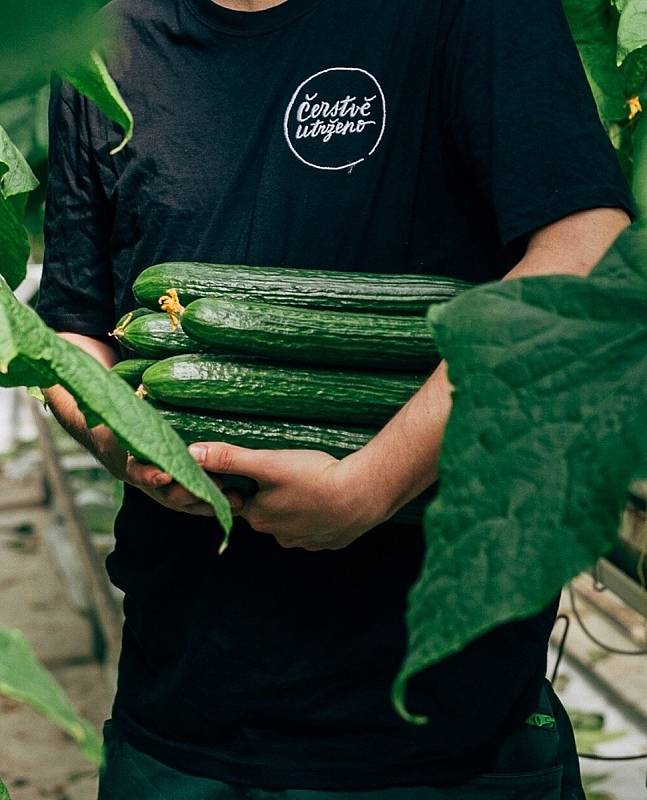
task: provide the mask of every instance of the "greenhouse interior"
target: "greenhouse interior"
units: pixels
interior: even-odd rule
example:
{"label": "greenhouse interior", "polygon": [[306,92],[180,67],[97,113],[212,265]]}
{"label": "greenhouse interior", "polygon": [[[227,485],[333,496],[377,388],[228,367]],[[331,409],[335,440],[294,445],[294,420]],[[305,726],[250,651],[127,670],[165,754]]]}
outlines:
{"label": "greenhouse interior", "polygon": [[0,9],[0,629],[0,800],[636,800],[647,797],[647,0],[477,0],[5,0]]}

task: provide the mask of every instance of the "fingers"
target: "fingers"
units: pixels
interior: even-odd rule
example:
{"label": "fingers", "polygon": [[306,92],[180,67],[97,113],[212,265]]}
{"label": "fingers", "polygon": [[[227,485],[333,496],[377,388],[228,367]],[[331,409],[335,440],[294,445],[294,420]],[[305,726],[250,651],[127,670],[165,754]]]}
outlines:
{"label": "fingers", "polygon": [[[214,516],[214,511],[210,505],[202,501],[178,483],[169,475],[153,465],[140,462],[134,456],[129,456],[126,465],[126,478],[127,482],[143,491],[162,505],[173,510],[199,516]],[[243,508],[245,500],[238,492],[231,490],[224,493],[231,505],[233,514],[238,514]],[[222,490],[223,481],[214,475],[210,475],[213,482]],[[213,457],[209,460],[213,463]]]}
{"label": "fingers", "polygon": [[211,517],[215,516],[214,510],[209,504],[195,498],[190,502],[180,505],[176,503],[168,501],[165,497],[158,492],[155,492],[150,495],[167,508],[173,511],[198,516]]}
{"label": "fingers", "polygon": [[231,474],[249,477],[260,482],[270,480],[272,476],[273,451],[249,449],[221,442],[204,442],[194,444],[189,447],[189,451],[199,465],[209,472],[221,474]]}
{"label": "fingers", "polygon": [[240,516],[245,506],[245,498],[237,492],[233,490],[225,491],[224,494],[230,504],[232,514],[235,516]]}
{"label": "fingers", "polygon": [[186,506],[181,509],[184,513],[199,516],[211,517],[215,516],[213,508],[208,504],[201,501]]}
{"label": "fingers", "polygon": [[127,482],[139,487],[153,489],[170,484],[172,480],[171,476],[161,470],[157,467],[153,465],[140,462],[132,456],[129,456],[126,465],[126,476]]}
{"label": "fingers", "polygon": [[168,507],[181,511],[188,511],[191,506],[197,507],[189,513],[204,513],[204,507],[211,508],[185,489],[169,475],[153,465],[140,462],[135,458],[129,455],[126,466],[126,475],[128,482],[140,489],[146,490],[152,497]]}
{"label": "fingers", "polygon": [[181,510],[200,501],[197,497],[187,490],[177,482],[173,482],[167,486],[162,486],[158,491],[168,504]]}
{"label": "fingers", "polygon": [[[142,463],[132,456],[129,456],[126,464],[126,472],[127,482],[139,487],[154,489],[170,485],[174,483],[172,476],[162,471],[154,465]],[[222,487],[222,481],[215,476],[210,476],[213,482],[221,489]]]}
{"label": "fingers", "polygon": [[[173,482],[168,486],[164,486],[158,489],[150,489],[143,486],[138,487],[150,497],[165,507],[173,511],[195,515],[213,517],[215,512],[211,506],[193,495],[177,483]],[[243,508],[245,502],[244,498],[234,491],[224,493],[231,506],[233,515],[238,515]]]}

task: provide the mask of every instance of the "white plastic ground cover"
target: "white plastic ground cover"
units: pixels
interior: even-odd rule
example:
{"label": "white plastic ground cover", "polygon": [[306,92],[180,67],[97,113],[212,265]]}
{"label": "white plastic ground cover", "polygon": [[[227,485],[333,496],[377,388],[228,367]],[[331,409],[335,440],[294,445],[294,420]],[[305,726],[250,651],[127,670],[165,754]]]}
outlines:
{"label": "white plastic ground cover", "polygon": [[[602,694],[586,677],[581,671],[573,667],[565,656],[560,666],[559,696],[567,709],[602,714],[605,721],[603,733],[613,735],[618,733],[617,738],[597,744],[593,749],[596,754],[608,756],[620,756],[647,752],[647,727],[641,730]],[[640,800],[647,797],[647,760],[619,762],[580,759],[580,765],[591,800]]]}

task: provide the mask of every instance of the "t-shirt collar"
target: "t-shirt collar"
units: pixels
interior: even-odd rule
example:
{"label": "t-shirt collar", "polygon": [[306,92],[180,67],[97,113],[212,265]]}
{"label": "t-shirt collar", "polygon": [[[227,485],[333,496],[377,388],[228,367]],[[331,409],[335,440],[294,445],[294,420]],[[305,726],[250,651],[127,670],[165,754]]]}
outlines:
{"label": "t-shirt collar", "polygon": [[189,9],[201,22],[214,29],[227,34],[241,36],[252,36],[273,31],[291,22],[306,13],[322,0],[288,0],[278,5],[265,10],[252,12],[232,10],[219,5],[211,0],[184,0]]}

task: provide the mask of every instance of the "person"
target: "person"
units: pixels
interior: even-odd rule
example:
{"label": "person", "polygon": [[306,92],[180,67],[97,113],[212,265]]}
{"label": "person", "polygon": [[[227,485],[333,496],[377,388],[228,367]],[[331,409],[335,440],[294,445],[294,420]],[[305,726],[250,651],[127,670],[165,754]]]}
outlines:
{"label": "person", "polygon": [[[186,261],[450,276],[476,282],[557,273],[586,275],[630,218],[633,202],[600,121],[559,1],[520,3],[507,0],[114,0],[101,12],[118,28],[117,47],[107,54],[111,71],[135,119],[134,139],[114,156],[122,131],[66,83],[54,82],[50,113],[51,150],[46,220],[46,252],[39,308],[44,321],[109,367],[120,357],[106,334],[134,304],[131,287],[138,274],[151,263]],[[110,579],[125,593],[123,643],[112,717],[105,725],[106,763],[100,782],[100,798],[236,798],[441,800],[479,798],[548,800],[583,798],[570,725],[545,676],[547,643],[556,613],[555,603],[531,619],[503,625],[416,677],[408,687],[408,708],[431,718],[422,728],[401,720],[390,703],[390,688],[406,649],[405,598],[421,567],[423,530],[391,521],[394,512],[433,484],[452,391],[442,364],[404,408],[363,449],[340,461],[316,450],[261,451],[212,442],[191,449],[198,463],[214,477],[228,473],[252,477],[260,486],[253,498],[228,494],[237,520],[228,552],[217,558],[219,532],[208,508],[155,467],[136,462],[101,425],[89,431],[74,402],[59,386],[49,391],[49,404],[63,425],[125,483],[124,502],[115,524],[116,548],[106,561]],[[537,710],[556,722],[543,728],[524,722]]]}

